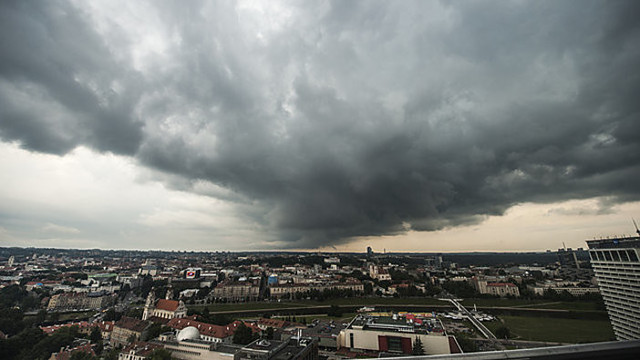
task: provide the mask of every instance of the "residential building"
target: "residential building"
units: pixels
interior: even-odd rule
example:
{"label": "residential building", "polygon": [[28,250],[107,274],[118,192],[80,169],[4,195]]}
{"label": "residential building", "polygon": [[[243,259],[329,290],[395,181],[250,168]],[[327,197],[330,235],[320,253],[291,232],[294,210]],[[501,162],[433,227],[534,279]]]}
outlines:
{"label": "residential building", "polygon": [[163,349],[163,346],[159,344],[144,342],[137,342],[132,343],[127,346],[120,352],[118,356],[118,360],[143,360],[148,359],[155,349]]}
{"label": "residential building", "polygon": [[89,356],[94,356],[95,358],[96,354],[91,343],[86,343],[75,347],[71,347],[61,348],[59,352],[55,352],[50,355],[49,360],[70,360],[74,353],[85,353]]}
{"label": "residential building", "polygon": [[132,342],[131,340],[137,341],[144,337],[151,323],[150,322],[125,316],[115,323],[111,336],[110,343],[113,346],[125,346]]}
{"label": "residential building", "polygon": [[313,283],[308,283],[294,284],[290,283],[284,284],[278,284],[270,285],[269,289],[271,298],[281,298],[298,293],[305,293],[313,290],[322,291],[329,289],[350,290],[356,292],[364,292],[364,284],[357,280],[348,279],[350,280],[343,282]]}
{"label": "residential building", "polygon": [[215,298],[220,299],[225,299],[228,301],[251,301],[258,300],[260,293],[260,286],[248,281],[239,281],[237,282],[223,282],[217,285],[213,292]]}
{"label": "residential building", "polygon": [[635,236],[587,241],[591,262],[615,335],[618,340],[625,340],[640,339],[640,236]]}
{"label": "residential building", "polygon": [[496,295],[502,297],[509,296],[520,297],[519,288],[515,284],[506,282],[489,282],[485,279],[474,277],[470,280],[474,286],[479,293],[484,294]]}
{"label": "residential building", "polygon": [[103,293],[62,293],[51,296],[47,308],[50,310],[66,310],[89,309],[98,309],[112,304],[115,300],[115,295],[106,295]]}

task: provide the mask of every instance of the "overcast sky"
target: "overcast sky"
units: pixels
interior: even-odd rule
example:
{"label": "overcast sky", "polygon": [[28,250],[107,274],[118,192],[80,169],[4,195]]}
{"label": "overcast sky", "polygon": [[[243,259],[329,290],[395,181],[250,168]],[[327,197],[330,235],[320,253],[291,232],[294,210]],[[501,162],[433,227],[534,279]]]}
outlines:
{"label": "overcast sky", "polygon": [[213,250],[299,249],[341,250],[412,251],[537,250],[584,246],[584,239],[634,232],[631,217],[640,217],[640,1],[318,1],[221,1],[77,1],[0,1],[0,246]]}

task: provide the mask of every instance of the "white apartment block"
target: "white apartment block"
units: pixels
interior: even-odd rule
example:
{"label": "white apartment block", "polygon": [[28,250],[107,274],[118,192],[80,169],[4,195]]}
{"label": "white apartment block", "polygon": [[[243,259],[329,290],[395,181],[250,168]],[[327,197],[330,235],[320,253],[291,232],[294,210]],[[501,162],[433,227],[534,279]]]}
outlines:
{"label": "white apartment block", "polygon": [[603,298],[607,309],[614,332],[618,340],[625,340],[640,339],[640,262],[639,258],[640,244],[640,237],[626,237],[620,238],[593,240],[587,241],[592,265]]}

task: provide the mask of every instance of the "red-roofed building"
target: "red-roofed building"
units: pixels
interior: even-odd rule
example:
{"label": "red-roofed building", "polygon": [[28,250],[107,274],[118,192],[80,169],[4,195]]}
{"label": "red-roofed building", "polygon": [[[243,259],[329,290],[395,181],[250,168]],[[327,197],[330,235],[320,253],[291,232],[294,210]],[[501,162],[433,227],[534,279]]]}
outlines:
{"label": "red-roofed building", "polygon": [[[195,316],[183,318],[174,318],[166,324],[177,332],[187,327],[195,327],[199,331],[201,340],[218,343],[223,343],[228,344],[232,343],[232,339],[235,332],[242,322],[238,320],[224,326],[205,323],[203,322],[197,321]],[[256,325],[250,322],[245,322],[243,323],[254,332],[259,332],[260,330]]]}
{"label": "red-roofed building", "polygon": [[73,348],[68,349],[63,347],[59,352],[52,353],[49,360],[69,360],[74,352],[84,352],[89,354],[92,356],[96,356],[91,344],[87,343],[87,344],[83,345]]}
{"label": "red-roofed building", "polygon": [[150,322],[128,317],[125,316],[115,323],[110,340],[111,346],[125,345],[129,344],[132,339],[139,340],[145,336],[149,327],[151,324]]}
{"label": "red-roofed building", "polygon": [[291,324],[287,321],[281,320],[280,319],[260,318],[258,321],[257,325],[261,330],[265,330],[270,327],[276,329],[282,329],[287,327]]}
{"label": "red-roofed building", "polygon": [[60,329],[73,326],[77,326],[80,333],[87,334],[91,333],[91,328],[96,325],[90,323],[86,321],[82,321],[80,322],[75,322],[63,324],[59,324],[47,326],[40,326],[40,328],[45,334],[50,335]]}
{"label": "red-roofed building", "polygon": [[109,339],[113,330],[115,323],[114,321],[102,321],[96,324],[99,328],[103,339]]}
{"label": "red-roofed building", "polygon": [[180,301],[168,299],[160,299],[156,301],[155,296],[153,291],[150,290],[145,306],[142,319],[146,320],[153,317],[168,319],[181,318],[185,317],[187,313],[187,309],[184,303],[180,299]]}
{"label": "red-roofed building", "polygon": [[118,357],[119,360],[143,360],[152,354],[154,350],[163,348],[163,346],[159,344],[150,343],[146,342],[134,342],[123,349],[120,353]]}

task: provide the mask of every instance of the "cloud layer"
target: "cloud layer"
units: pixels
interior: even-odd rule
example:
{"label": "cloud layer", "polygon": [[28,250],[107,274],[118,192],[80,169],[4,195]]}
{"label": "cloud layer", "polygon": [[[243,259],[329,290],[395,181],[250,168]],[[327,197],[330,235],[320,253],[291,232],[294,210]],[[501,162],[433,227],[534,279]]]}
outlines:
{"label": "cloud layer", "polygon": [[267,241],[278,247],[312,248],[345,242],[357,236],[394,235],[410,230],[427,231],[476,223],[521,202],[550,202],[606,196],[613,204],[639,200],[640,152],[640,21],[637,1],[434,2],[150,2],[46,2],[3,1],[0,8],[0,137],[32,151],[63,155],[80,146],[130,157],[139,165],[155,170],[159,180],[176,189],[214,197],[237,204],[238,216],[263,230]]}

